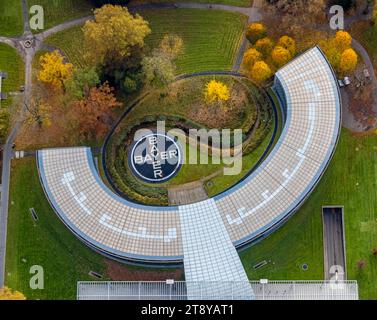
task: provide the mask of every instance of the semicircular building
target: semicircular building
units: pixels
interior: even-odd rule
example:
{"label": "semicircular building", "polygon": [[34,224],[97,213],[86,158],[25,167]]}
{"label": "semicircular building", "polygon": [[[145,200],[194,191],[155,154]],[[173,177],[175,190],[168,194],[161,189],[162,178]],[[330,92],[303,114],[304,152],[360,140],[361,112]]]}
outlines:
{"label": "semicircular building", "polygon": [[[282,106],[284,117],[284,128],[280,138],[269,155],[254,172],[241,182],[227,191],[211,199],[190,205],[171,207],[156,207],[139,205],[120,198],[103,183],[96,170],[90,149],[83,147],[39,150],[37,154],[39,173],[44,190],[55,212],[72,232],[89,246],[102,253],[115,258],[148,263],[169,263],[182,262],[185,256],[185,269],[195,268],[195,259],[189,260],[191,252],[203,252],[201,259],[205,259],[206,250],[219,251],[227,251],[232,257],[222,256],[218,258],[225,261],[233,259],[236,253],[235,249],[252,242],[268,234],[278,227],[291,215],[296,211],[313,190],[323,174],[335,150],[341,123],[341,106],[338,85],[331,67],[319,48],[315,47],[296,58],[276,73],[274,87]],[[213,242],[208,249],[200,237],[213,237]],[[234,269],[233,273],[242,272]]]}

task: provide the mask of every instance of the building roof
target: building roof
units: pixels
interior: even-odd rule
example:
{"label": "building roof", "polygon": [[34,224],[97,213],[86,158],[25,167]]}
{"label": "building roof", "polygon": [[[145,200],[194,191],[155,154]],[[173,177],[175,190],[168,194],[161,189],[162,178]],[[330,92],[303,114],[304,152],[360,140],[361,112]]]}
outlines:
{"label": "building roof", "polygon": [[[315,47],[292,61],[276,73],[276,78],[281,87],[276,89],[284,92],[283,104],[286,121],[281,137],[269,155],[251,175],[229,190],[213,198],[215,205],[233,244],[238,247],[250,242],[270,232],[278,226],[298,208],[308,196],[321,178],[334,152],[339,134],[341,119],[340,97],[336,80],[332,70],[320,49]],[[47,196],[58,215],[73,232],[89,245],[102,252],[119,258],[136,260],[146,262],[172,262],[181,261],[183,257],[182,232],[182,225],[186,220],[181,218],[180,213],[185,211],[183,207],[156,207],[139,205],[121,198],[115,194],[103,183],[96,170],[90,149],[83,147],[74,148],[44,149],[37,153],[40,177]]]}

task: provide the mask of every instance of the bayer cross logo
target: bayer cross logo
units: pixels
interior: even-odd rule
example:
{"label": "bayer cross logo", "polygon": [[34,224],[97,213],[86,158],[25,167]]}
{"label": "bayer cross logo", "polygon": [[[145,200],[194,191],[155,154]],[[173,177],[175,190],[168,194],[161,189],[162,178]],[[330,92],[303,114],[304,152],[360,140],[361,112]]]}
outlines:
{"label": "bayer cross logo", "polygon": [[147,182],[154,183],[162,183],[172,178],[180,169],[182,162],[181,150],[177,142],[171,137],[167,135],[158,133],[154,133],[145,136],[138,140],[132,147],[129,157],[129,162],[133,172],[137,177]]}

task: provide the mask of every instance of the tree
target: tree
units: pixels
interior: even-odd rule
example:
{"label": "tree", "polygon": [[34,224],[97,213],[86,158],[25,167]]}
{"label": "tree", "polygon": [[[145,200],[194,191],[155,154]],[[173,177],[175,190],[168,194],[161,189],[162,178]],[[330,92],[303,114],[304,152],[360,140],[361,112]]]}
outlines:
{"label": "tree", "polygon": [[265,37],[267,32],[265,26],[261,23],[251,23],[248,27],[246,33],[246,37],[249,41],[250,43],[255,44],[256,41]]}
{"label": "tree", "polygon": [[204,97],[206,102],[209,103],[220,103],[220,104],[229,100],[230,98],[230,91],[227,85],[219,81],[213,80],[211,80],[206,84],[204,92]]}
{"label": "tree", "polygon": [[257,61],[253,66],[250,73],[252,79],[259,83],[262,83],[269,79],[272,75],[272,72],[269,66],[263,61]]}
{"label": "tree", "polygon": [[279,67],[283,66],[284,65],[291,60],[292,56],[290,52],[286,49],[280,46],[276,46],[273,50],[271,56],[274,63]]}
{"label": "tree", "polygon": [[106,83],[97,88],[98,87],[91,88],[87,97],[82,100],[76,101],[73,104],[72,112],[74,112],[76,120],[78,119],[79,130],[81,135],[87,139],[94,138],[100,139],[108,130],[112,117],[112,109],[121,106],[121,103],[117,102],[112,88]]}
{"label": "tree", "polygon": [[284,36],[282,36],[278,41],[277,45],[286,49],[290,52],[291,56],[294,56],[296,53],[296,43],[294,39],[286,35]]}
{"label": "tree", "polygon": [[38,79],[43,82],[50,85],[55,88],[58,89],[64,88],[65,82],[70,78],[72,73],[73,65],[69,63],[64,63],[64,57],[56,50],[51,53],[47,53],[41,56],[39,62],[40,60],[41,69],[38,75]]}
{"label": "tree", "polygon": [[5,288],[0,288],[0,300],[26,300],[26,298],[22,293],[18,291],[14,291],[7,287],[3,287]]}
{"label": "tree", "polygon": [[358,57],[355,51],[351,48],[347,49],[341,54],[339,67],[339,71],[342,73],[352,72],[356,68],[358,60]]}
{"label": "tree", "polygon": [[135,49],[144,47],[144,38],[151,32],[147,21],[137,14],[133,16],[126,7],[111,5],[104,5],[103,7],[94,11],[94,20],[86,22],[83,28],[85,46],[88,59],[94,64],[103,65],[114,63],[121,63],[132,54]]}
{"label": "tree", "polygon": [[68,80],[66,86],[68,91],[70,91],[75,98],[81,98],[88,95],[90,88],[97,86],[100,82],[99,77],[94,67],[90,68],[78,69],[74,69],[71,79]]}
{"label": "tree", "polygon": [[155,51],[151,56],[143,58],[142,64],[142,68],[147,84],[151,86],[156,88],[161,87],[169,83],[174,80],[175,72],[175,66],[171,60],[165,55],[159,51]]}
{"label": "tree", "polygon": [[334,41],[333,46],[337,47],[339,51],[343,51],[351,47],[352,42],[352,38],[350,34],[348,32],[339,30],[341,31],[337,31],[337,32],[333,40],[331,41]]}
{"label": "tree", "polygon": [[159,45],[159,50],[161,50],[169,59],[174,60],[180,55],[184,52],[184,46],[183,39],[176,35],[167,34],[169,35],[165,35]]}
{"label": "tree", "polygon": [[262,54],[257,50],[253,48],[249,48],[245,53],[243,59],[243,63],[245,66],[250,68],[250,67],[254,65],[254,63],[262,59]]}
{"label": "tree", "polygon": [[266,37],[265,38],[259,39],[255,44],[255,48],[264,55],[266,56],[270,54],[274,46],[274,43],[270,38]]}

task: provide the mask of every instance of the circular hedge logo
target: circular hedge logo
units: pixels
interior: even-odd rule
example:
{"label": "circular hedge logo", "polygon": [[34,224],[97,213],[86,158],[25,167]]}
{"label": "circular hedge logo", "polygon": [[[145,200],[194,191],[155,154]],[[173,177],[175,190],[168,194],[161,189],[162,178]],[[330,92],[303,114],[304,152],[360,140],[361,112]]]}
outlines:
{"label": "circular hedge logo", "polygon": [[181,167],[182,159],[180,146],[173,138],[167,135],[158,133],[154,133],[145,136],[135,142],[129,154],[129,162],[133,172],[138,178],[150,183],[163,183],[174,177]]}

